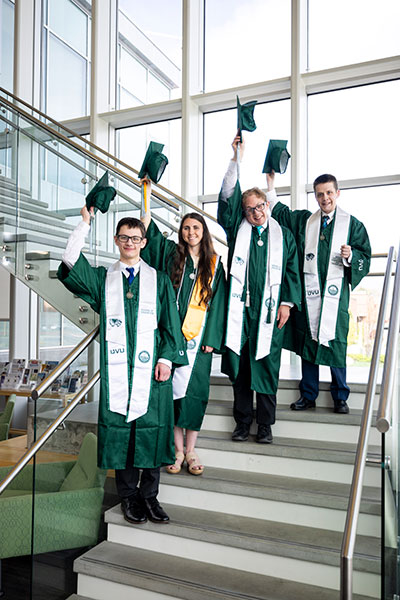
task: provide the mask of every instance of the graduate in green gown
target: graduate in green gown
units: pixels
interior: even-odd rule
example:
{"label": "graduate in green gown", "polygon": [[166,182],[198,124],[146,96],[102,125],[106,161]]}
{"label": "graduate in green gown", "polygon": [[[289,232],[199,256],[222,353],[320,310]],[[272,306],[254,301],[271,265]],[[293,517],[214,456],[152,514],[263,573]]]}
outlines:
{"label": "graduate in green gown", "polygon": [[[212,352],[220,352],[223,347],[226,297],[226,286],[224,269],[220,259],[215,253],[211,237],[204,219],[199,213],[192,213],[185,215],[180,224],[177,243],[164,238],[148,211],[142,218],[147,228],[147,244],[142,254],[146,261],[155,268],[168,273],[175,289],[182,330],[187,341],[188,366],[177,368],[174,373],[173,382],[175,417],[175,463],[167,466],[167,472],[174,474],[179,473],[185,459],[189,472],[194,475],[200,475],[204,469],[195,451],[195,445],[202,423],[208,402]],[[184,430],[186,430],[186,450],[184,453]],[[147,189],[150,190],[150,181],[146,180]]]}
{"label": "graduate in green gown", "polygon": [[158,522],[168,521],[168,517],[157,502],[160,465],[170,464],[174,457],[173,434],[172,365],[183,365],[187,361],[174,292],[169,278],[146,264],[139,256],[146,243],[146,231],[139,219],[125,218],[118,223],[114,240],[121,258],[109,268],[91,266],[81,251],[90,228],[90,219],[94,214],[91,207],[91,216],[85,205],[81,211],[82,221],[71,234],[57,276],[69,290],[83,299],[100,315],[100,364],[101,382],[98,424],[99,450],[99,467],[116,470],[116,482],[124,517],[130,522],[141,523],[149,519]]}
{"label": "graduate in green gown", "polygon": [[361,222],[341,209],[337,204],[340,192],[336,178],[329,174],[320,175],[314,182],[314,194],[320,209],[314,214],[307,210],[291,210],[285,205],[277,201],[274,185],[274,171],[267,178],[273,216],[279,223],[292,231],[297,242],[300,271],[302,275],[302,310],[294,310],[291,321],[286,331],[285,346],[302,357],[302,379],[299,386],[301,395],[298,401],[291,405],[292,410],[302,410],[314,408],[319,389],[319,365],[330,365],[332,378],[331,391],[334,404],[334,412],[345,414],[349,412],[347,401],[350,390],[346,382],[346,358],[349,312],[350,289],[354,289],[369,271],[371,254],[371,249],[367,231]]}
{"label": "graduate in green gown", "polygon": [[[264,192],[258,188],[252,188],[242,194],[237,176],[237,153],[240,140],[239,134],[233,142],[234,155],[224,179],[218,202],[218,222],[226,232],[229,249],[228,263],[229,269],[229,293],[227,321],[226,349],[222,361],[222,370],[232,379],[234,395],[234,416],[237,426],[231,438],[235,441],[247,441],[253,417],[253,389],[256,393],[257,406],[256,417],[258,428],[256,440],[261,443],[272,443],[271,425],[275,422],[276,401],[281,353],[285,324],[289,318],[291,307],[300,305],[300,282],[295,241],[290,231],[282,227],[268,215],[268,204]],[[240,151],[244,149],[241,142]]]}

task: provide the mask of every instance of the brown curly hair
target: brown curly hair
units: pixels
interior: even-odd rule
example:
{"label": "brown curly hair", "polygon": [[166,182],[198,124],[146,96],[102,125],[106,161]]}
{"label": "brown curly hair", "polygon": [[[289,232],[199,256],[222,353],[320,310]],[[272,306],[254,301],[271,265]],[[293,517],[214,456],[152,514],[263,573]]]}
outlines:
{"label": "brown curly hair", "polygon": [[201,303],[208,304],[212,297],[211,279],[212,279],[211,261],[215,253],[211,236],[204,218],[199,213],[188,213],[182,219],[178,234],[177,250],[172,268],[171,278],[175,290],[179,287],[185,264],[186,259],[189,255],[188,245],[183,239],[182,232],[185,221],[189,218],[197,220],[203,226],[203,235],[200,244],[200,249],[198,267],[198,277],[200,278],[201,290]]}

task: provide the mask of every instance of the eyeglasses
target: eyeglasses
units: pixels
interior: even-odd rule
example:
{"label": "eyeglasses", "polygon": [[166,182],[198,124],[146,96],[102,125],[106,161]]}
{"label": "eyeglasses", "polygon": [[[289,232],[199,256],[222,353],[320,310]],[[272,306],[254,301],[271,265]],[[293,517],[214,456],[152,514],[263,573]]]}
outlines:
{"label": "eyeglasses", "polygon": [[127,243],[129,240],[134,244],[138,244],[145,238],[138,236],[116,235],[117,240],[123,243]]}
{"label": "eyeglasses", "polygon": [[258,212],[262,212],[265,208],[267,203],[265,201],[261,203],[254,207],[248,207],[244,209],[244,213],[249,216],[253,214],[257,211]]}

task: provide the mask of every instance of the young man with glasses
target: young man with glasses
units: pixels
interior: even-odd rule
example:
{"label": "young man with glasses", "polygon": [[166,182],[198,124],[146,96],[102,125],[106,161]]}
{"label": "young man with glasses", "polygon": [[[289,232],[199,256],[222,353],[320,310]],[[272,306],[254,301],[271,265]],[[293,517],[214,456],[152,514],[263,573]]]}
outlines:
{"label": "young man with glasses", "polygon": [[99,468],[115,469],[117,490],[121,500],[121,508],[125,519],[132,523],[144,523],[148,519],[160,523],[168,522],[169,518],[157,500],[161,465],[172,464],[175,458],[173,431],[174,422],[171,371],[172,365],[187,364],[183,338],[172,285],[167,275],[157,271],[141,260],[140,253],[146,244],[146,231],[140,220],[128,217],[119,221],[114,239],[119,252],[119,260],[109,267],[91,267],[82,251],[94,212],[84,206],[81,211],[82,220],[71,234],[58,271],[58,277],[69,290],[83,299],[100,315],[100,365],[101,381],[98,425],[99,451]]}
{"label": "young man with glasses", "polygon": [[336,177],[324,173],[313,182],[314,193],[319,209],[315,213],[305,210],[292,210],[278,201],[274,188],[274,171],[266,177],[274,217],[281,225],[289,228],[294,235],[297,243],[302,281],[302,310],[295,310],[285,336],[285,346],[302,357],[302,378],[299,385],[300,398],[290,406],[292,410],[299,411],[315,408],[319,389],[319,365],[329,365],[331,373],[331,392],[335,413],[349,414],[347,401],[350,391],[346,381],[347,338],[349,326],[349,312],[350,290],[355,288],[369,270],[371,255],[370,241],[364,225],[337,205],[340,194]]}
{"label": "young man with glasses", "polygon": [[[228,375],[233,384],[234,398],[234,416],[236,427],[232,435],[233,441],[247,441],[253,418],[253,391],[256,391],[256,420],[258,427],[255,441],[261,443],[271,443],[273,439],[271,427],[275,422],[276,400],[284,327],[290,315],[291,306],[300,305],[300,282],[295,241],[292,234],[269,216],[269,202],[264,192],[258,188],[251,188],[242,194],[237,176],[237,150],[240,139],[238,134],[232,144],[234,155],[224,179],[219,197],[218,212],[218,222],[225,229],[228,244],[229,298],[227,315],[226,350],[222,359],[222,371]],[[243,155],[244,144],[240,143],[240,151]]]}

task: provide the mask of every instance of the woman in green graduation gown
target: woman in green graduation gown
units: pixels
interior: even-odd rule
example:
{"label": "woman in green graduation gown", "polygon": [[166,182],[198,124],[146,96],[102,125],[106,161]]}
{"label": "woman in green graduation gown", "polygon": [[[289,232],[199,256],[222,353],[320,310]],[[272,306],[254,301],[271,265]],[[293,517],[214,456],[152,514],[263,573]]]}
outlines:
{"label": "woman in green graduation gown", "polygon": [[[189,365],[175,370],[173,381],[175,420],[174,434],[176,458],[175,463],[167,467],[167,472],[171,474],[179,473],[186,459],[188,472],[194,475],[202,475],[204,468],[195,451],[196,440],[201,427],[208,401],[212,351],[221,352],[224,336],[226,283],[224,269],[219,256],[215,253],[211,237],[204,219],[198,212],[185,215],[179,227],[178,243],[165,239],[148,212],[142,218],[147,230],[147,245],[142,254],[145,261],[158,270],[168,272],[176,292],[178,309],[182,325],[182,331],[187,341],[187,350]],[[184,449],[184,433],[186,429],[186,453]]]}

